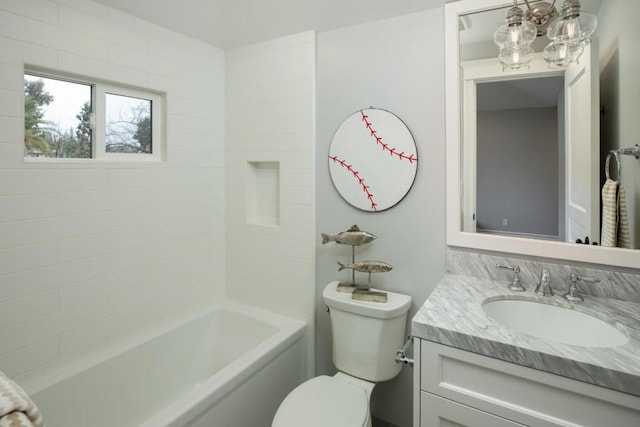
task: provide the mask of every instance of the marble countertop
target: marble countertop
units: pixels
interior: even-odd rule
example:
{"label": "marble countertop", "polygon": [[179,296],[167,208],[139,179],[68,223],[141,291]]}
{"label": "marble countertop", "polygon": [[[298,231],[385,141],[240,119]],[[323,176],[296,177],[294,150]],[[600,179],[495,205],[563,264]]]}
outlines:
{"label": "marble countertop", "polygon": [[[563,291],[553,289],[557,295],[550,297],[539,297],[529,288],[524,292],[514,292],[507,289],[508,284],[465,275],[447,274],[439,283],[412,320],[412,335],[420,338],[544,371],[635,395],[640,397],[640,304],[607,298],[598,298],[585,295],[585,302],[573,303],[562,298]],[[484,299],[496,297],[537,301],[574,309],[606,321],[619,329],[626,330],[630,338],[627,344],[610,348],[593,348],[562,344],[538,338],[515,331],[488,317],[482,309]]]}

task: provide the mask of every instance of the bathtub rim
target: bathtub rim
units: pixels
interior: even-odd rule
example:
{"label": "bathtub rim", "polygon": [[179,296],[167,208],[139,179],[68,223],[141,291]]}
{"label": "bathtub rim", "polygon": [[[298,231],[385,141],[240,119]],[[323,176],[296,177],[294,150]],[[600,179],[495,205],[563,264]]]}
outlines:
{"label": "bathtub rim", "polygon": [[[176,399],[136,427],[176,426],[184,426],[204,413],[206,409],[222,399],[246,382],[255,374],[279,356],[288,350],[301,340],[305,339],[304,332],[306,328],[306,322],[299,321],[304,324],[297,327],[282,329],[211,376]],[[182,412],[176,412],[178,408]]]}
{"label": "bathtub rim", "polygon": [[292,343],[298,337],[303,336],[307,325],[305,321],[288,317],[269,311],[232,300],[225,300],[210,306],[197,309],[192,312],[171,316],[132,334],[104,342],[80,354],[72,354],[48,366],[37,368],[21,375],[15,379],[27,393],[32,396],[71,377],[128,351],[194,321],[218,311],[229,311],[245,315],[259,320],[277,329],[276,333],[264,342],[268,342],[276,336],[281,336],[283,330],[290,331]]}

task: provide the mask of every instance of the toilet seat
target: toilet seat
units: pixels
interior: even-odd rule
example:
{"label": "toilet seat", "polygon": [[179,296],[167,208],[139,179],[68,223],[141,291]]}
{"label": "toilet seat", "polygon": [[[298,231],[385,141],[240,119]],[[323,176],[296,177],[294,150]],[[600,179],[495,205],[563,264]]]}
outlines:
{"label": "toilet seat", "polygon": [[368,425],[369,415],[369,399],[364,389],[345,381],[327,376],[319,376],[305,382],[292,391],[281,404],[273,420],[272,427],[298,427],[302,426],[309,427],[363,427]]}

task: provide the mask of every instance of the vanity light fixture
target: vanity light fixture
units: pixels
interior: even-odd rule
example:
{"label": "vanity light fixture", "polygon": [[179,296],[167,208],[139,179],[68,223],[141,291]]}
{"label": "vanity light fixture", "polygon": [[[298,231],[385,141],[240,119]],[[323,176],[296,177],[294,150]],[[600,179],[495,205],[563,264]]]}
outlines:
{"label": "vanity light fixture", "polygon": [[513,0],[513,5],[509,10],[504,24],[499,27],[494,33],[494,41],[499,48],[499,58],[504,70],[516,70],[527,66],[535,54],[530,46],[536,36],[546,35],[552,42],[544,48],[543,57],[549,63],[550,67],[562,67],[578,61],[597,26],[597,19],[594,15],[581,11],[580,0],[565,0],[559,15],[555,7],[555,0],[550,4],[543,1],[533,3],[531,0],[523,0],[528,10],[524,13],[517,5],[517,0]]}
{"label": "vanity light fixture", "polygon": [[499,60],[503,65],[503,69],[516,70],[524,67],[528,67],[528,63],[533,59],[534,53],[530,45],[535,40],[537,33],[535,25],[528,20],[524,20],[524,14],[521,9],[517,6],[517,0],[514,0],[513,5],[509,10],[504,24],[497,28],[493,36],[495,44],[499,47]]}
{"label": "vanity light fixture", "polygon": [[577,63],[584,50],[584,47],[590,44],[592,35],[597,27],[597,20],[596,16],[582,11],[579,0],[566,0],[563,4],[559,19],[555,20],[548,28],[547,35],[551,42],[543,51],[543,56],[550,66],[567,66],[572,63]]}

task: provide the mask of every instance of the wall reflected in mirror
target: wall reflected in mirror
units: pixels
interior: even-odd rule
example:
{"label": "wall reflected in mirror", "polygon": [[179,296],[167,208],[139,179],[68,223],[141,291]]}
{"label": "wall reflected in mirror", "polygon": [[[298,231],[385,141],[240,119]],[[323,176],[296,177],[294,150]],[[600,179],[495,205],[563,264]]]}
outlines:
{"label": "wall reflected in mirror", "polygon": [[[596,54],[592,71],[599,87],[595,96],[595,141],[588,156],[583,158],[588,146],[571,145],[581,136],[571,132],[572,103],[564,99],[565,78],[561,72],[547,77],[536,76],[508,78],[509,71],[502,78],[476,82],[472,99],[476,110],[470,110],[463,104],[469,100],[462,94],[463,128],[470,114],[474,123],[474,136],[465,138],[473,140],[474,148],[468,148],[468,141],[462,141],[462,172],[471,176],[463,177],[463,231],[469,231],[575,243],[587,240],[592,244],[601,242],[602,208],[601,190],[605,180],[605,158],[610,151],[633,146],[640,141],[640,57],[638,53],[640,30],[634,19],[640,15],[640,3],[636,0],[582,0],[582,8],[598,17],[598,28],[592,39],[592,51]],[[494,30],[503,22],[511,2],[505,2],[504,7],[465,15],[460,20],[460,65],[490,58],[497,62],[498,50],[492,39]],[[619,156],[623,172],[619,177],[615,160],[610,162],[612,178],[620,183],[626,194],[631,248],[640,248],[640,161],[631,156]],[[574,201],[587,219],[585,228],[576,227]],[[550,41],[545,37],[537,37],[532,46],[536,52],[541,52]],[[593,181],[595,185],[576,186],[575,180],[578,175],[583,182]],[[462,81],[462,93],[469,88]]]}
{"label": "wall reflected in mirror", "polygon": [[564,162],[564,144],[562,139],[562,108],[558,108],[563,87],[563,78],[559,76],[481,83],[477,85],[477,198],[476,223],[478,232],[507,234],[519,237],[529,237],[564,241],[564,203],[559,202],[563,199],[564,169],[560,167]]}

